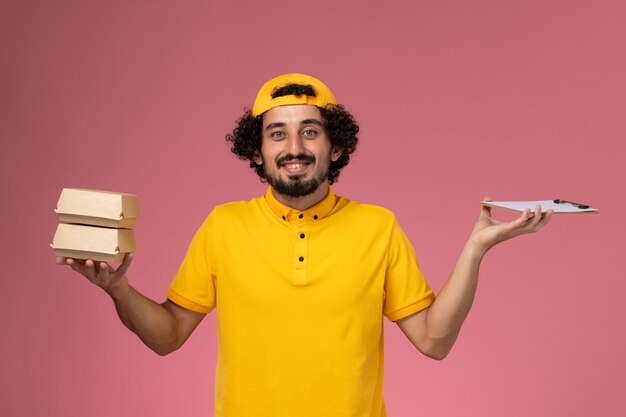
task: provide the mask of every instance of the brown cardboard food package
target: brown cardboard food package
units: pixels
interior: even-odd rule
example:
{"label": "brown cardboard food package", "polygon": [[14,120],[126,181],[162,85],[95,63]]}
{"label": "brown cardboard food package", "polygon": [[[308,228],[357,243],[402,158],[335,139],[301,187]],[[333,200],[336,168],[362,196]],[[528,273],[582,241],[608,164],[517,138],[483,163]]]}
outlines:
{"label": "brown cardboard food package", "polygon": [[117,228],[133,228],[136,220],[139,216],[138,197],[133,194],[83,189],[63,188],[55,210],[59,217],[60,222],[81,224]]}
{"label": "brown cardboard food package", "polygon": [[114,262],[121,262],[127,253],[135,252],[135,246],[134,231],[130,229],[119,229],[91,226],[59,223],[51,246],[54,250],[56,256],[79,259],[91,259],[95,261]]}

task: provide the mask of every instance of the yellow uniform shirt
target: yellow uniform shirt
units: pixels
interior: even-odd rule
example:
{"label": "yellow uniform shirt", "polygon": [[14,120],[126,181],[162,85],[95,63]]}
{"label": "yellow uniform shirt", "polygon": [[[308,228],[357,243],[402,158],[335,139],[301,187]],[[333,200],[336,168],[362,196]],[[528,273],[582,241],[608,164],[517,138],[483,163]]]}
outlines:
{"label": "yellow uniform shirt", "polygon": [[226,204],[216,207],[198,231],[168,293],[169,300],[190,310],[206,313],[217,307],[219,353],[216,371],[215,416],[222,417],[348,417],[381,417],[386,415],[383,399],[383,315],[394,321],[428,307],[435,297],[419,270],[412,247],[390,211],[380,207],[353,202],[329,192],[325,199],[310,209],[299,211],[282,205],[272,194],[270,187],[266,195],[253,200]]}

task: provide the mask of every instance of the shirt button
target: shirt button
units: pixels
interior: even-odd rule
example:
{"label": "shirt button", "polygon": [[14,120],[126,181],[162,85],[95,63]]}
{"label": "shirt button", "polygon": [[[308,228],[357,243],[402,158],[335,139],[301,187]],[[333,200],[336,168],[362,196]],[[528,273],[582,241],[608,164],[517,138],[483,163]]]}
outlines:
{"label": "shirt button", "polygon": [[318,219],[318,215],[314,215],[313,217],[315,221],[316,220]]}
{"label": "shirt button", "polygon": [[298,217],[299,217],[301,220],[304,216],[301,212]]}
{"label": "shirt button", "polygon": [[304,239],[305,238],[305,234],[303,233],[302,233],[299,235],[301,239]]}
{"label": "shirt button", "polygon": [[283,215],[282,218],[284,220],[286,220],[286,216]]}
{"label": "shirt button", "polygon": [[304,257],[300,256],[299,259],[300,262],[303,262],[304,261]]}

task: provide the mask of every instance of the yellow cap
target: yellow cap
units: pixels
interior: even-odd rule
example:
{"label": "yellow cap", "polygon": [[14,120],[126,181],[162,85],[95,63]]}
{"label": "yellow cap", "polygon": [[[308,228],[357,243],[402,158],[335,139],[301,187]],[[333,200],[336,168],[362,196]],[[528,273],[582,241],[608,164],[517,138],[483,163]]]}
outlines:
{"label": "yellow cap", "polygon": [[[311,105],[324,108],[329,104],[336,104],[335,97],[329,88],[321,81],[313,77],[304,74],[294,73],[280,75],[270,80],[263,85],[257,94],[252,111],[253,116],[257,116],[275,107],[281,106],[303,104]],[[298,84],[312,87],[316,96],[299,95],[301,96],[290,95],[272,98],[272,94],[278,89],[291,84]]]}

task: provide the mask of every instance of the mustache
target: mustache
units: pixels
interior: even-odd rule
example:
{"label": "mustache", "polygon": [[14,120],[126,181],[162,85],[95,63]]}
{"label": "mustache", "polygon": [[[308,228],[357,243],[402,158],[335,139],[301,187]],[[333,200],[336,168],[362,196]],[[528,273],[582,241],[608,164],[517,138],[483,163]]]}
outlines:
{"label": "mustache", "polygon": [[282,157],[281,157],[276,160],[277,165],[281,165],[292,160],[297,160],[306,162],[310,163],[314,163],[316,159],[313,155],[301,154],[296,155],[290,154],[288,154]]}

